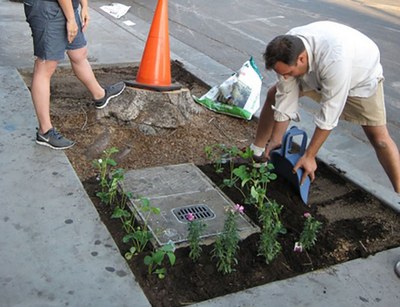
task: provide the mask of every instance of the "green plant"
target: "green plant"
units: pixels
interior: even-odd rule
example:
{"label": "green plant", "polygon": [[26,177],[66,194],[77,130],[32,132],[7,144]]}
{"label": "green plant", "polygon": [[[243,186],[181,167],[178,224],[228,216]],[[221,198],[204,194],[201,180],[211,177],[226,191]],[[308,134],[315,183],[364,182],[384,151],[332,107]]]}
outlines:
{"label": "green plant", "polygon": [[124,173],[123,169],[117,169],[112,171],[112,168],[117,165],[116,161],[111,158],[111,156],[119,151],[117,148],[113,147],[104,151],[103,150],[103,155],[100,159],[91,161],[93,165],[98,171],[98,178],[101,190],[95,194],[97,195],[103,203],[111,205],[115,199],[118,191],[118,183],[123,179]]}
{"label": "green plant", "polygon": [[222,173],[223,169],[222,164],[226,163],[228,159],[225,152],[226,150],[226,146],[222,144],[212,144],[214,145],[209,145],[204,148],[204,149],[207,159],[211,160],[214,164],[216,173]]}
{"label": "green plant", "polygon": [[104,200],[103,202],[107,204],[112,205],[115,201],[116,197],[118,193],[119,182],[121,182],[124,178],[124,170],[121,168],[117,168],[119,169],[116,169],[111,172],[111,176],[108,182],[108,191],[103,194]]}
{"label": "green plant", "polygon": [[[240,185],[239,189],[242,193],[247,203],[256,205],[258,209],[259,220],[261,225],[261,231],[259,247],[259,255],[264,256],[267,263],[270,263],[278,254],[281,250],[281,246],[278,240],[277,241],[279,234],[285,234],[286,230],[283,225],[280,219],[280,212],[282,207],[280,206],[274,201],[269,200],[267,196],[267,187],[269,183],[277,178],[276,174],[272,172],[274,166],[270,163],[258,167],[254,167],[254,163],[252,164],[241,165],[231,170],[231,171],[235,177],[239,179]],[[244,153],[245,157],[250,153],[252,157],[252,151]]]}
{"label": "green plant", "polygon": [[[222,164],[229,161],[229,165],[230,177],[223,180],[224,186],[237,188],[242,193],[245,198],[246,203],[253,204],[257,204],[257,206],[262,207],[266,198],[266,192],[268,183],[277,178],[276,174],[272,172],[273,168],[274,168],[271,162],[257,168],[253,158],[253,151],[248,147],[243,151],[234,146],[230,147],[220,144],[214,144],[205,148],[207,158],[214,162],[216,166],[216,172],[222,174],[223,170]],[[237,163],[241,161],[246,163],[235,167]],[[239,186],[235,183],[239,182]],[[248,190],[250,195],[247,194]]]}
{"label": "green plant", "polygon": [[226,179],[223,180],[223,184],[228,187],[234,187],[238,179],[235,175],[234,172],[235,167],[235,163],[238,159],[239,158],[243,158],[241,159],[245,160],[252,156],[252,153],[247,150],[244,152],[240,150],[235,146],[231,147],[226,147],[225,150],[225,155],[227,158],[229,162],[230,178]]}
{"label": "green plant", "polygon": [[200,221],[196,221],[194,216],[192,213],[188,213],[186,217],[187,220],[189,221],[188,226],[188,238],[190,249],[189,256],[193,261],[197,261],[200,257],[202,250],[201,246],[200,245],[200,238],[203,232],[206,227],[206,224]]}
{"label": "green plant", "polygon": [[176,260],[176,257],[174,253],[175,247],[173,243],[169,243],[154,251],[149,255],[145,256],[144,260],[144,264],[148,266],[148,274],[157,274],[158,278],[161,279],[165,278],[166,272],[166,268],[162,266],[165,256],[167,256],[170,265],[173,266]]}
{"label": "green plant", "polygon": [[116,206],[114,208],[113,213],[110,218],[117,218],[121,219],[123,225],[124,231],[129,232],[130,227],[134,221],[134,217],[130,210],[126,209],[127,203],[127,202],[131,197],[132,199],[132,193],[128,192],[125,192],[121,194],[120,201],[116,202]]}
{"label": "green plant", "polygon": [[111,156],[119,151],[117,148],[113,147],[112,148],[104,150],[103,152],[103,156],[99,159],[93,161],[93,165],[99,170],[99,175],[100,185],[103,187],[107,187],[107,176],[109,171],[108,171],[110,166],[116,166],[117,163],[111,157]]}
{"label": "green plant", "polygon": [[143,197],[139,197],[140,203],[138,209],[141,213],[142,219],[141,224],[135,225],[135,215],[130,212],[131,211],[125,209],[125,202],[121,202],[121,206],[116,207],[112,216],[112,218],[120,218],[122,222],[124,229],[127,234],[123,238],[123,242],[127,243],[131,242],[132,246],[126,254],[125,252],[125,257],[128,261],[135,255],[142,252],[152,238],[152,234],[148,228],[148,220],[152,214],[160,214],[160,209],[156,207],[151,206],[149,199]]}
{"label": "green plant", "polygon": [[301,233],[299,241],[295,243],[294,251],[297,252],[301,252],[304,250],[308,250],[315,245],[317,239],[317,235],[319,231],[322,226],[322,223],[317,220],[313,217],[312,217],[310,213],[306,212],[304,216],[306,219],[304,223],[304,227],[302,233]]}
{"label": "green plant", "polygon": [[223,185],[229,187],[233,187],[239,178],[235,177],[233,171],[235,167],[235,163],[240,159],[249,161],[252,159],[253,153],[250,148],[247,148],[243,151],[239,149],[235,146],[229,147],[223,144],[213,144],[205,147],[205,151],[207,158],[213,162],[215,166],[216,173],[222,173],[223,169],[222,164],[229,163],[230,177],[223,180]]}
{"label": "green plant", "polygon": [[[267,188],[269,183],[278,177],[273,171],[274,166],[270,163],[256,167],[254,162],[243,164],[236,167],[230,167],[230,178],[225,180],[224,183],[229,182],[242,193],[244,199],[247,204],[256,205],[258,212],[258,216],[261,226],[261,231],[259,247],[259,255],[264,256],[267,263],[270,263],[278,254],[281,250],[281,246],[278,240],[278,236],[287,232],[280,219],[280,214],[282,207],[267,197]],[[248,161],[252,161],[253,151],[248,148],[244,151],[237,152],[234,148],[231,152],[236,154]]]}
{"label": "green plant", "polygon": [[[268,183],[277,178],[276,174],[272,172],[273,166],[270,162],[266,165],[262,165],[257,168],[252,165],[241,165],[233,170],[233,174],[240,179],[240,186],[242,190],[249,191],[250,195],[247,199],[248,203],[252,204],[256,204],[258,208],[262,208],[264,204],[268,199],[266,196]],[[244,192],[241,193],[245,194]]]}
{"label": "green plant", "polygon": [[234,271],[233,266],[237,263],[236,254],[239,247],[238,245],[240,238],[238,234],[237,226],[236,220],[239,214],[243,214],[244,207],[238,204],[237,204],[232,208],[226,208],[227,216],[224,223],[224,227],[222,233],[218,235],[215,244],[214,248],[211,253],[213,258],[217,258],[217,270],[225,275]]}
{"label": "green plant", "polygon": [[267,264],[274,260],[281,250],[281,245],[277,239],[278,239],[279,234],[285,234],[286,230],[282,223],[280,219],[280,214],[282,206],[278,205],[275,201],[271,201],[266,205],[260,208],[260,221],[262,225],[259,248],[258,247],[259,254],[265,258]]}
{"label": "green plant", "polygon": [[121,220],[123,228],[127,234],[123,238],[124,243],[132,243],[131,247],[127,253],[125,253],[125,258],[128,260],[138,253],[142,252],[152,238],[152,235],[148,228],[148,220],[151,214],[159,214],[161,209],[150,206],[150,202],[147,198],[139,197],[140,205],[138,209],[142,217],[142,224],[135,225],[136,217],[130,210],[126,208],[127,202],[132,196],[130,192],[122,193],[118,202],[117,200],[119,184],[124,178],[124,170],[120,168],[113,170],[111,169],[118,164],[110,157],[114,154],[118,152],[118,148],[112,147],[112,148],[105,150],[101,159],[95,160],[93,162],[94,167],[98,168],[98,179],[102,190],[96,193],[96,194],[104,204],[115,205],[111,218],[116,218]]}

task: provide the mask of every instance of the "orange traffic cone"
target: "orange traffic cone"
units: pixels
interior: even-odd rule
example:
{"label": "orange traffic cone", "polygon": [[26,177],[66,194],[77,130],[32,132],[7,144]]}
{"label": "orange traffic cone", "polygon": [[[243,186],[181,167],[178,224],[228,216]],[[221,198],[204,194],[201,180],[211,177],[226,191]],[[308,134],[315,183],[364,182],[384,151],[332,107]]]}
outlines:
{"label": "orange traffic cone", "polygon": [[160,91],[166,91],[175,90],[181,88],[181,85],[177,84],[171,84],[171,74],[170,51],[169,40],[168,17],[168,0],[159,0],[156,9],[148,37],[138,72],[136,77],[136,81],[130,82],[125,82],[130,86]]}

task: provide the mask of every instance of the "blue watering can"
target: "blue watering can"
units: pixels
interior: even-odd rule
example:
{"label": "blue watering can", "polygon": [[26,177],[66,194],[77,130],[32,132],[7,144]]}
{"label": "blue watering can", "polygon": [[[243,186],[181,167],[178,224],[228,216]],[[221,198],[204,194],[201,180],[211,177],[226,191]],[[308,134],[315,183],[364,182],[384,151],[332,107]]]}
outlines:
{"label": "blue watering can", "polygon": [[[285,134],[282,141],[282,146],[278,149],[272,151],[270,155],[271,161],[274,166],[274,170],[277,175],[281,176],[287,180],[295,189],[299,191],[302,201],[307,205],[310,185],[311,181],[308,175],[302,185],[300,185],[301,180],[303,173],[303,169],[299,168],[296,173],[293,173],[293,169],[297,162],[303,155],[305,151],[307,143],[307,135],[304,131],[299,129],[295,126],[292,126]],[[300,148],[297,152],[293,152],[293,136],[302,136],[302,139]]]}

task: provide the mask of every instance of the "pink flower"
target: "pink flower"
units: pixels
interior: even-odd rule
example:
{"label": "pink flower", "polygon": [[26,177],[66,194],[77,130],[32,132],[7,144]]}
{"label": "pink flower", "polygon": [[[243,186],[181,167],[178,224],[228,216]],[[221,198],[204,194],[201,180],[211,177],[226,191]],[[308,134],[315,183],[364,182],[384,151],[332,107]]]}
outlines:
{"label": "pink flower", "polygon": [[305,218],[310,218],[311,216],[312,215],[308,212],[304,213],[304,215]]}
{"label": "pink flower", "polygon": [[192,213],[188,213],[186,216],[186,219],[190,222],[192,222],[195,218],[193,214]]}
{"label": "pink flower", "polygon": [[244,207],[238,204],[237,203],[234,207],[234,211],[236,212],[240,212],[238,213],[243,214],[244,210]]}
{"label": "pink flower", "polygon": [[301,253],[303,250],[302,244],[298,242],[295,242],[295,245],[293,251],[296,252],[297,252]]}

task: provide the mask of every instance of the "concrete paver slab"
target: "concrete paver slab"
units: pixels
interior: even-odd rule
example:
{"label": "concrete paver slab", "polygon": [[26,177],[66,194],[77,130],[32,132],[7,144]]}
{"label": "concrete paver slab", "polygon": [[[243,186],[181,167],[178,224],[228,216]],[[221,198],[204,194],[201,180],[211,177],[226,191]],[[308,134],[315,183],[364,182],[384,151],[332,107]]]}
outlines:
{"label": "concrete paver slab", "polygon": [[[207,225],[201,236],[206,239],[206,245],[214,242],[216,236],[222,232],[226,215],[226,208],[232,208],[235,204],[197,167],[191,163],[156,167],[127,171],[124,176],[123,191],[133,193],[132,205],[133,211],[138,213],[144,220],[144,213],[140,211],[141,202],[139,196],[147,198],[152,206],[160,209],[161,213],[157,215],[150,215],[147,222],[158,244],[163,246],[171,241],[178,245],[187,245],[188,228],[185,217],[182,222],[176,212],[185,208],[192,207],[201,208],[193,211],[196,217],[196,211],[202,210],[203,214],[198,214],[198,220]],[[259,231],[259,227],[253,223],[244,215],[240,215],[237,220],[237,226],[241,240]],[[207,218],[200,219],[202,215]]]}

